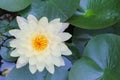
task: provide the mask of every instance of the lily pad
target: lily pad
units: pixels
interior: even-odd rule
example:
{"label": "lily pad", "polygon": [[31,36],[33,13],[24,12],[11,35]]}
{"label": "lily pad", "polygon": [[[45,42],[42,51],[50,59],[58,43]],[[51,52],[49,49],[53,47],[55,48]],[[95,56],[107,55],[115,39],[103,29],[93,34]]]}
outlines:
{"label": "lily pad", "polygon": [[31,4],[32,0],[0,0],[0,8],[1,8],[8,11],[14,12],[19,11],[25,8]]}
{"label": "lily pad", "polygon": [[32,14],[38,18],[38,19],[42,17],[42,16],[46,16],[49,20],[51,20],[55,18],[61,18],[62,21],[64,21],[71,17],[76,10],[79,4],[79,0],[73,0],[75,1],[71,0],[33,0],[33,1],[30,7],[29,7],[25,10],[19,13],[24,16],[28,16],[28,14]]}
{"label": "lily pad", "polygon": [[40,73],[38,72],[34,74],[31,74],[31,73],[28,68],[28,65],[25,66],[19,69],[17,69],[14,67],[6,77],[6,80],[16,80],[14,79],[19,80],[44,80],[43,77],[43,73]]}
{"label": "lily pad", "polygon": [[5,47],[1,47],[0,54],[0,55],[5,61],[14,62],[18,59],[15,57],[11,57],[10,54],[12,50],[12,48],[10,49]]}
{"label": "lily pad", "polygon": [[71,68],[69,76],[69,80],[120,80],[120,61],[119,63],[120,57],[120,36],[115,35],[111,34],[101,34],[103,35],[99,35],[90,40],[87,45],[84,51],[83,57],[80,60],[76,61],[72,68]]}
{"label": "lily pad", "polygon": [[55,73],[53,75],[49,73],[47,74],[45,80],[67,80],[68,78],[68,71],[60,68],[57,68],[55,71]]}
{"label": "lily pad", "polygon": [[114,24],[120,20],[120,8],[119,10],[120,4],[119,6],[120,0],[80,0],[80,2],[79,7],[80,7],[75,14],[75,15],[72,16],[68,21],[72,24],[78,27],[86,29],[99,29],[108,27]]}

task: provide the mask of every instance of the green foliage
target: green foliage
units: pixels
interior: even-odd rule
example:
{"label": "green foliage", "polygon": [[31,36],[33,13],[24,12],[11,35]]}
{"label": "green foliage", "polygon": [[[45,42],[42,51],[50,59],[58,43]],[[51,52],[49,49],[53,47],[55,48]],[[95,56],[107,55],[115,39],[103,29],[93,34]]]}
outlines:
{"label": "green foliage", "polygon": [[80,2],[79,7],[80,7],[77,11],[75,15],[71,16],[73,17],[68,20],[69,22],[77,27],[83,28],[86,29],[99,29],[108,27],[114,24],[119,20],[120,20],[120,8],[119,10],[120,4],[119,6],[120,0],[80,0]]}
{"label": "green foliage", "polygon": [[6,61],[16,63],[17,58],[14,58],[10,56],[10,52],[14,49],[9,46],[9,41],[15,38],[9,34],[8,31],[12,29],[19,29],[18,25],[16,21],[16,16],[19,16],[26,17],[30,14],[34,15],[35,16],[39,19],[44,16],[46,16],[49,20],[49,21],[55,18],[60,18],[62,22],[68,21],[71,24],[67,30],[66,31],[72,34],[72,38],[69,43],[69,40],[67,43],[68,48],[72,51],[72,55],[70,56],[64,56],[65,60],[69,60],[64,62],[66,63],[65,67],[56,68],[55,73],[53,74],[48,73],[45,69],[42,73],[38,72],[34,73],[36,74],[31,74],[29,70],[27,65],[19,69],[13,68],[8,75],[7,74],[6,80],[120,80],[120,62],[119,64],[120,58],[120,6],[120,0],[0,0],[0,53],[0,58],[1,58]]}
{"label": "green foliage", "polygon": [[2,33],[6,32],[11,28],[9,27],[8,26],[9,22],[7,20],[4,20],[0,21],[0,33]]}
{"label": "green foliage", "polygon": [[33,1],[32,5],[25,10],[19,13],[24,16],[28,16],[28,14],[32,14],[38,18],[38,19],[43,16],[45,16],[50,20],[54,19],[55,18],[59,18],[63,21],[64,21],[71,17],[76,10],[78,5],[79,5],[79,0],[73,0],[75,1],[71,0],[33,0]]}
{"label": "green foliage", "polygon": [[1,47],[0,54],[2,58],[6,61],[13,62],[17,60],[17,58],[13,57],[10,56],[10,54],[13,49],[10,49],[5,47]]}
{"label": "green foliage", "polygon": [[68,48],[72,51],[72,55],[68,56],[66,56],[73,64],[76,60],[80,59],[80,53],[77,47],[73,44],[68,44]]}
{"label": "green foliage", "polygon": [[119,60],[120,58],[120,48],[119,50],[120,46],[120,36],[115,35],[111,34],[102,34],[104,35],[99,35],[90,40],[87,45],[84,51],[84,54],[82,58],[75,63],[70,71],[69,78],[69,80],[119,80],[120,78],[120,70],[119,72],[120,66]]}
{"label": "green foliage", "polygon": [[19,80],[45,80],[43,78],[43,74],[38,72],[34,74],[31,74],[31,73],[28,68],[28,65],[26,65],[26,66],[19,69],[17,69],[14,67],[11,72],[7,75],[6,80],[16,80],[14,79]]}
{"label": "green foliage", "polygon": [[16,25],[16,21],[14,20],[10,22],[7,20],[4,20],[0,21],[0,33],[2,34],[7,32],[11,29],[15,29],[13,28],[17,29],[18,27],[18,25]]}
{"label": "green foliage", "polygon": [[113,32],[116,34],[120,35],[120,22],[119,22],[112,27],[114,27],[113,31],[114,30]]}
{"label": "green foliage", "polygon": [[8,11],[14,12],[19,11],[27,7],[27,6],[31,4],[32,0],[0,0],[0,8],[4,9]]}
{"label": "green foliage", "polygon": [[73,36],[72,41],[79,50],[80,53],[83,54],[84,49],[88,41],[95,36],[101,34],[107,34],[108,33],[120,35],[120,22],[119,22],[114,25],[107,28],[94,30],[83,29],[81,28],[75,27],[73,31]]}
{"label": "green foliage", "polygon": [[4,39],[6,40],[2,42],[2,45],[0,50],[0,54],[1,56],[5,61],[14,62],[18,59],[14,57],[12,57],[10,55],[12,50],[13,52],[14,48],[11,48],[9,45],[9,41],[11,41],[11,39]]}
{"label": "green foliage", "polygon": [[55,71],[55,73],[53,75],[49,73],[48,72],[45,78],[45,80],[67,80],[68,78],[68,71],[60,68],[58,70],[58,67]]}

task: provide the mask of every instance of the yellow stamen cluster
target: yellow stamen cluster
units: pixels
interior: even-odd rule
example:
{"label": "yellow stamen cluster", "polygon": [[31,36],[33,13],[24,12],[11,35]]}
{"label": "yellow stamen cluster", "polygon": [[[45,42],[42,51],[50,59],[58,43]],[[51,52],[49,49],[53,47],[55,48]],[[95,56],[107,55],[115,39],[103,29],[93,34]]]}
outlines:
{"label": "yellow stamen cluster", "polygon": [[47,36],[42,35],[39,35],[35,36],[32,40],[32,47],[37,51],[41,51],[45,50],[45,47],[46,49],[48,45],[48,41],[46,37]]}

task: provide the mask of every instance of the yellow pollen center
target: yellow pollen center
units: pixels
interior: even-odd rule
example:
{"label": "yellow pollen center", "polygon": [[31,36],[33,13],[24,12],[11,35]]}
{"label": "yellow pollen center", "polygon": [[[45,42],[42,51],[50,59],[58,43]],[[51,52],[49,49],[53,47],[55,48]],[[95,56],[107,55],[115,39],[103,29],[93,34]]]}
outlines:
{"label": "yellow pollen center", "polygon": [[37,51],[43,51],[46,47],[47,49],[48,44],[48,40],[47,40],[46,36],[42,35],[38,35],[32,39],[32,47]]}

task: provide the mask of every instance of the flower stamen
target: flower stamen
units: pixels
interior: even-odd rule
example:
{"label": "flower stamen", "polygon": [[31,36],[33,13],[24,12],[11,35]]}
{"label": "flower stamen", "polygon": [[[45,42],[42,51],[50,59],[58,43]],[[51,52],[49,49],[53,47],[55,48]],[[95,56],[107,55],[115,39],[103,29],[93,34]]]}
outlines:
{"label": "flower stamen", "polygon": [[42,35],[39,35],[35,36],[32,40],[32,47],[37,51],[42,51],[46,49],[48,45],[48,41],[46,37],[47,36]]}

